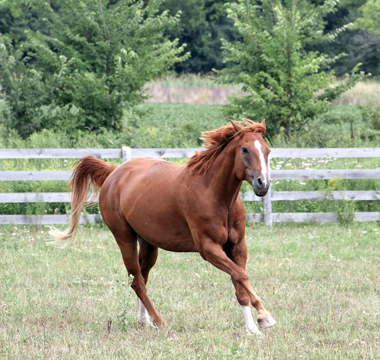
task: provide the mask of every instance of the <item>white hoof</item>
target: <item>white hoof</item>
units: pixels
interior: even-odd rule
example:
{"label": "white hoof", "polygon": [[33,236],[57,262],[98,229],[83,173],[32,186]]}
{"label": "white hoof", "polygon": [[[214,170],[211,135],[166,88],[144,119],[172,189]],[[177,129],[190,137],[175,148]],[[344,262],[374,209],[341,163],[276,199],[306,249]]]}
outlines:
{"label": "white hoof", "polygon": [[151,321],[149,317],[139,317],[138,319],[138,323],[141,325],[149,327],[156,328],[156,327]]}
{"label": "white hoof", "polygon": [[255,336],[259,337],[266,336],[262,333],[256,328],[248,329],[246,326],[246,331],[247,335],[251,336]]}

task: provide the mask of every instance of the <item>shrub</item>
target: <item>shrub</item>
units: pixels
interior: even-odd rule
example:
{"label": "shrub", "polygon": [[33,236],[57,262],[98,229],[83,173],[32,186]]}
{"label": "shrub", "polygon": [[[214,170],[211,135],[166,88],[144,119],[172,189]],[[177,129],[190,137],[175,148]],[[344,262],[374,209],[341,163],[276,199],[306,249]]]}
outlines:
{"label": "shrub", "polygon": [[4,37],[0,37],[0,82],[6,95],[7,108],[1,114],[8,129],[16,129],[23,138],[42,128],[64,129],[69,133],[77,129],[86,129],[97,130],[101,128],[114,129],[119,128],[124,108],[138,103],[146,98],[144,86],[147,81],[161,75],[175,63],[186,59],[188,54],[181,56],[184,46],[178,47],[177,40],[170,41],[163,38],[163,32],[179,21],[179,15],[169,16],[167,11],[157,16],[158,7],[162,1],[152,1],[145,6],[142,0],[97,1],[87,0],[80,1],[70,0],[60,1],[57,8],[53,8],[50,3],[43,0],[32,0],[30,5],[44,16],[49,30],[49,35],[31,31],[27,32],[27,41],[14,51],[10,42]]}
{"label": "shrub", "polygon": [[267,130],[269,134],[278,133],[281,127],[285,128],[289,139],[294,131],[300,128],[317,114],[325,111],[329,103],[352,86],[364,76],[358,72],[358,65],[352,70],[352,74],[339,83],[334,87],[330,87],[335,81],[334,71],[329,71],[330,65],[344,54],[331,58],[314,51],[305,51],[307,45],[332,41],[347,25],[329,34],[323,33],[323,18],[335,10],[336,0],[326,0],[323,5],[315,6],[304,0],[241,0],[227,4],[228,17],[232,18],[244,41],[235,43],[223,42],[223,47],[226,51],[225,62],[233,62],[235,66],[218,71],[222,76],[220,81],[224,83],[243,84],[243,89],[248,95],[230,98],[231,104],[225,106],[225,111],[229,116],[246,117],[258,121],[264,118],[268,120]]}

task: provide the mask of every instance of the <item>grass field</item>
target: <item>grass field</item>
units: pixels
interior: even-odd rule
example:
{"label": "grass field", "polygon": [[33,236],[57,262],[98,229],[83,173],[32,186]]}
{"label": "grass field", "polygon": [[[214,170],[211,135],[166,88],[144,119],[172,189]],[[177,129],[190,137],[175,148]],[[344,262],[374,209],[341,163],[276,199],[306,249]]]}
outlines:
{"label": "grass field", "polygon": [[139,326],[136,321],[136,296],[127,285],[126,274],[118,248],[109,231],[102,227],[82,227],[72,247],[60,251],[44,244],[49,237],[46,228],[4,226],[0,228],[0,359],[282,359],[380,359],[380,286],[379,282],[380,234],[380,223],[357,223],[347,227],[331,224],[276,225],[270,228],[259,225],[247,228],[249,256],[247,267],[251,283],[278,324],[259,338],[246,335],[243,318],[228,276],[202,260],[198,254],[178,254],[160,251],[158,261],[151,273],[148,292],[157,309],[169,326],[165,329],[150,329]]}

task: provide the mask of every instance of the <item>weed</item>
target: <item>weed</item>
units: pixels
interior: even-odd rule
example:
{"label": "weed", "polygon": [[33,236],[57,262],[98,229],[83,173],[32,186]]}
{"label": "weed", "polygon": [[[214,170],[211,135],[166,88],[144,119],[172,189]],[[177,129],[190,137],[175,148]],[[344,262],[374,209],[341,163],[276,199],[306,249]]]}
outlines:
{"label": "weed", "polygon": [[130,275],[126,283],[123,279],[121,282],[118,278],[116,281],[116,286],[118,287],[119,297],[119,304],[121,311],[117,316],[117,322],[120,330],[125,332],[129,331],[132,323],[130,316],[130,308],[132,300],[132,293],[131,286],[134,278],[133,275]]}

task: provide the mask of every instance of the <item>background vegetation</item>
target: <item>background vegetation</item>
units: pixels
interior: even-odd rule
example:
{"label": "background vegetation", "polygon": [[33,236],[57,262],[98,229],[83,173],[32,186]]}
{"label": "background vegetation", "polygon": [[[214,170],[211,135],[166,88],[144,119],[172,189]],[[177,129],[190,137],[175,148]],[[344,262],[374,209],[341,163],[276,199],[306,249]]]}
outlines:
{"label": "background vegetation", "polygon": [[[184,72],[193,73],[209,73],[213,68],[220,69],[226,65],[222,63],[222,54],[220,38],[233,42],[241,39],[231,20],[226,17],[224,4],[235,2],[228,0],[183,0],[179,1],[168,0],[159,7],[161,11],[168,10],[173,17],[180,9],[181,13],[181,21],[172,29],[166,32],[171,39],[179,38],[180,44],[187,43],[187,51],[191,51],[191,57],[184,62],[175,65],[175,71],[180,73]],[[333,57],[343,52],[349,55],[336,62],[333,67],[339,77],[347,73],[358,63],[363,63],[362,70],[373,75],[379,75],[380,67],[379,45],[380,41],[375,32],[380,26],[369,27],[359,21],[356,27],[340,34],[335,44],[318,44],[312,48]],[[25,29],[39,30],[46,33],[47,31],[43,18],[38,12],[29,6],[27,0],[23,6],[19,0],[8,0],[0,3],[0,32],[9,35],[16,45],[25,40]],[[376,0],[343,0],[337,2],[336,11],[328,14],[324,18],[326,32],[330,32],[348,23],[355,23],[360,17],[365,22],[380,21],[378,17],[374,17],[377,11],[367,11],[367,9],[379,6]],[[325,0],[312,0],[308,3],[321,5]],[[51,0],[52,6],[56,5],[59,1]],[[109,3],[117,2],[113,0]]]}
{"label": "background vegetation", "polygon": [[[187,0],[182,2],[168,1],[85,0],[81,2],[32,0],[14,1],[0,3],[0,12],[3,16],[0,28],[0,82],[6,97],[6,107],[0,111],[0,119],[8,136],[11,131],[16,131],[23,138],[43,129],[65,130],[72,137],[77,130],[99,133],[104,130],[121,130],[123,110],[131,108],[146,99],[146,83],[164,74],[170,68],[180,72],[206,73],[213,68],[223,76],[217,80],[227,84],[242,86],[238,95],[229,98],[230,104],[225,108],[227,116],[246,117],[254,119],[268,118],[268,135],[279,134],[281,127],[285,127],[289,138],[318,114],[327,110],[328,105],[364,76],[359,72],[360,59],[351,56],[355,63],[345,65],[346,71],[353,74],[337,82],[334,73],[341,74],[338,62],[344,58],[345,50],[337,52],[344,35],[353,31],[363,31],[376,37],[376,17],[370,16],[377,6],[363,1],[314,0],[236,1],[227,4],[223,1]],[[367,70],[369,62],[367,58],[361,69]],[[333,39],[339,46],[331,47]]]}
{"label": "background vegetation", "polygon": [[233,20],[238,31],[243,37],[242,42],[232,43],[222,39],[223,49],[227,52],[224,61],[234,63],[232,67],[216,72],[222,76],[217,81],[230,84],[242,84],[242,88],[247,94],[229,98],[230,102],[224,108],[227,115],[253,119],[257,121],[263,118],[271,120],[267,126],[268,135],[278,134],[280,127],[286,128],[288,137],[292,137],[292,131],[297,131],[317,115],[327,110],[330,103],[364,77],[364,73],[358,73],[359,63],[351,71],[351,75],[346,74],[345,78],[336,83],[335,72],[329,67],[345,54],[337,54],[333,59],[316,51],[307,51],[307,46],[335,41],[338,34],[347,29],[347,24],[329,33],[324,33],[323,18],[336,10],[334,1],[327,1],[321,5],[311,5],[308,1],[280,0],[267,1],[255,0],[248,1],[240,0],[226,6],[227,16]]}
{"label": "background vegetation", "polygon": [[[69,137],[63,132],[47,130],[37,133],[24,140],[15,135],[7,138],[0,147],[25,148],[68,148],[72,147],[107,148],[119,148],[129,146],[138,148],[173,147],[200,147],[199,135],[202,130],[218,127],[227,123],[228,119],[220,111],[221,105],[174,103],[144,103],[135,108],[134,112],[125,111],[123,130],[116,132],[104,130],[95,135],[84,132],[77,132],[75,136]],[[317,118],[301,132],[293,136],[291,143],[283,130],[277,136],[266,138],[272,147],[372,147],[379,146],[380,126],[379,127],[380,109],[364,105],[335,105],[331,110]],[[273,191],[290,190],[297,191],[301,190],[308,191],[375,190],[380,188],[380,180],[336,180],[335,187],[327,180],[280,180],[271,182]],[[379,168],[378,158],[354,159],[272,159],[272,169],[344,169]],[[70,170],[76,159],[46,159],[42,160],[32,159],[10,159],[0,161],[0,171],[23,170]],[[67,182],[49,181],[33,182],[29,181],[0,182],[0,192],[65,192]],[[4,214],[66,214],[69,209],[67,204],[31,203],[29,204],[0,204],[0,212]],[[305,201],[301,202],[273,202],[273,212],[319,212],[337,211],[336,206],[344,206],[343,202],[321,201]],[[352,211],[380,211],[379,201],[357,201],[352,203]],[[262,212],[262,203],[246,203],[246,212]],[[170,159],[179,164],[183,164],[187,159]],[[87,210],[91,213],[98,213],[98,207]],[[110,159],[109,161],[119,165],[121,160]],[[249,184],[244,184],[243,191],[249,191]],[[187,95],[187,87],[183,86],[183,94]],[[208,84],[202,86],[202,80],[197,79],[202,89]],[[364,93],[360,101],[366,101]],[[351,131],[351,121],[353,128],[353,139]],[[174,84],[179,80],[173,79]]]}
{"label": "background vegetation", "polygon": [[144,1],[119,1],[115,3],[87,0],[79,2],[68,0],[60,2],[56,8],[44,0],[30,1],[30,6],[42,17],[48,34],[37,31],[26,31],[26,39],[15,48],[8,37],[0,35],[0,83],[6,95],[7,109],[1,114],[7,130],[16,130],[21,137],[25,138],[34,132],[45,128],[64,129],[69,134],[77,130],[97,131],[101,128],[117,129],[124,109],[142,102],[146,97],[143,89],[146,82],[165,73],[173,64],[187,58],[180,55],[183,51],[177,40],[171,41],[163,38],[163,32],[178,22],[179,18],[169,16],[167,11],[157,15],[160,2],[154,1],[145,6]]}

